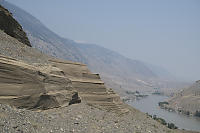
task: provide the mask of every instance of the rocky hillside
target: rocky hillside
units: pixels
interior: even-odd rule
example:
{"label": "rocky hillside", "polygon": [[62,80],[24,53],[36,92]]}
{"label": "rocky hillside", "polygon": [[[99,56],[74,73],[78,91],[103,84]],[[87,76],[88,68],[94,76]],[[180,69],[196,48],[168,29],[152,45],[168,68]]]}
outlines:
{"label": "rocky hillside", "polygon": [[31,46],[29,41],[27,37],[25,32],[22,29],[21,25],[14,19],[13,18],[11,13],[9,12],[8,11],[8,10],[4,8],[0,5],[0,19],[1,21],[0,26],[0,30],[2,30],[9,35],[15,38],[21,42],[29,46]]}
{"label": "rocky hillside", "polygon": [[54,107],[58,107],[65,104],[69,104],[75,100],[76,102],[80,102],[77,91],[72,88],[71,81],[64,77],[58,74],[53,74],[55,70],[55,72],[61,70],[53,66],[48,63],[48,59],[49,57],[42,54],[38,51],[29,47],[15,39],[0,31],[0,62],[0,93],[0,103],[4,103],[8,104],[13,105],[19,108],[27,108],[32,109],[37,108],[46,109]]}
{"label": "rocky hillside", "polygon": [[74,104],[68,107],[52,109],[40,112],[36,112],[22,109],[15,109],[9,106],[0,104],[0,132],[4,133],[19,133],[23,132],[28,133],[103,133],[101,132],[110,133],[183,133],[176,130],[170,130],[149,118],[147,116],[136,110],[131,111],[129,114],[121,116],[96,108],[82,103],[80,104]]}
{"label": "rocky hillside", "polygon": [[[0,30],[0,85],[0,102],[9,104],[19,108],[38,109],[45,109],[69,105],[73,103],[77,103],[80,102],[79,95],[83,101],[89,104],[96,104],[103,107],[109,111],[113,110],[120,113],[124,113],[127,112],[120,100],[119,96],[112,91],[106,88],[100,78],[98,74],[94,74],[89,71],[86,65],[79,63],[61,60],[56,59],[43,54],[37,50],[26,45],[20,42],[15,38],[12,37]],[[6,11],[5,14],[10,12]],[[1,21],[2,24],[5,21]],[[14,26],[13,30],[16,28]]]}
{"label": "rocky hillside", "polygon": [[0,132],[11,133],[15,132],[20,133],[24,132],[29,133],[33,132],[38,133],[55,132],[59,133],[63,132],[90,133],[110,132],[123,133],[137,132],[144,133],[179,133],[179,130],[171,130],[162,125],[148,116],[136,110],[121,102],[119,96],[110,89],[107,89],[101,80],[98,74],[94,74],[89,71],[86,65],[79,63],[57,59],[43,54],[37,50],[22,43],[0,30]]}
{"label": "rocky hillside", "polygon": [[[34,47],[49,55],[59,58],[83,63],[83,64],[87,64],[89,68],[92,72],[99,73],[104,81],[108,87],[113,88],[119,92],[122,90],[131,90],[135,89],[135,90],[143,88],[146,89],[157,87],[164,88],[172,87],[171,85],[172,83],[169,79],[164,78],[163,80],[162,74],[152,71],[153,69],[148,68],[146,64],[137,60],[132,60],[125,57],[117,53],[112,51],[93,44],[88,44],[78,43],[74,41],[67,39],[62,38],[48,29],[38,20],[34,17],[28,13],[17,7],[7,2],[3,1],[0,3],[10,10],[23,27],[27,33],[31,43]],[[172,86],[176,88],[176,82],[174,82]]]}
{"label": "rocky hillside", "polygon": [[[169,101],[169,105],[166,106],[169,108],[171,108],[179,112],[181,112],[188,115],[196,115],[200,116],[200,81],[196,81],[193,85],[188,88],[184,89],[178,93],[170,100]],[[199,114],[197,113],[198,111],[199,113]]]}
{"label": "rocky hillside", "polygon": [[88,103],[101,106],[110,111],[115,111],[119,113],[123,113],[127,112],[119,98],[113,91],[106,88],[100,78],[98,74],[94,74],[89,71],[86,65],[83,64],[60,60],[44,55],[38,51],[19,42],[15,39],[11,37],[0,31],[0,39],[1,37],[0,46],[1,47],[0,54],[0,75],[1,73],[0,82],[1,88],[0,95],[0,103],[8,103],[17,107],[22,108],[33,108],[48,109],[48,108],[64,106],[74,103],[80,102],[78,95],[79,94],[82,100]]}
{"label": "rocky hillside", "polygon": [[[139,132],[144,133],[148,132],[161,133],[179,132],[168,129],[151,118],[144,114],[122,103],[117,95],[112,91],[106,89],[98,75],[89,73],[85,65],[66,61],[62,61],[54,59],[49,59],[50,64],[33,64],[31,65],[22,61],[8,57],[1,56],[0,59],[0,103],[0,132],[12,133],[15,132],[31,132],[39,133],[54,132],[59,133],[63,132],[88,133],[113,132],[120,133]],[[11,107],[6,104],[8,104],[15,107]],[[81,102],[78,96],[80,96]],[[30,109],[32,110],[25,110]]]}

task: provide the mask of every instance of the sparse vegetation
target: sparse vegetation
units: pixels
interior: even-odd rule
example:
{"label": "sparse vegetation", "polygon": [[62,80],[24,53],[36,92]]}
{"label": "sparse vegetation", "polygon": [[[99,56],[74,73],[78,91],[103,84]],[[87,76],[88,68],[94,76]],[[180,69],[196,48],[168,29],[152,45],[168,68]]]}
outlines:
{"label": "sparse vegetation", "polygon": [[162,118],[155,116],[157,115],[152,115],[154,116],[147,114],[149,113],[146,113],[147,115],[157,121],[163,125],[164,125],[171,129],[178,129],[178,127],[173,123],[168,123]]}
{"label": "sparse vegetation", "polygon": [[164,95],[163,92],[156,91],[151,94],[155,95]]}
{"label": "sparse vegetation", "polygon": [[198,111],[196,111],[194,116],[199,117],[200,117],[200,111],[196,110]]}
{"label": "sparse vegetation", "polygon": [[167,126],[168,128],[173,129],[177,129],[178,127],[174,125],[176,124],[173,123],[168,123]]}
{"label": "sparse vegetation", "polygon": [[160,102],[157,104],[161,107],[162,107],[167,104],[168,106],[169,103],[165,101],[164,102]]}
{"label": "sparse vegetation", "polygon": [[137,92],[130,91],[126,91],[126,94],[135,94]]}

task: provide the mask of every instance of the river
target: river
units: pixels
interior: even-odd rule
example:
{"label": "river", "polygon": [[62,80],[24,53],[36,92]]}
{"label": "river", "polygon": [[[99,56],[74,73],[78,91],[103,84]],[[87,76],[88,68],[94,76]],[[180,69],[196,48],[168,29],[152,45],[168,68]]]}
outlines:
{"label": "river", "polygon": [[165,101],[169,98],[165,96],[153,95],[151,95],[147,97],[140,100],[132,101],[127,102],[128,104],[145,113],[152,114],[150,115],[155,115],[162,118],[166,120],[166,122],[170,123],[174,123],[179,129],[191,130],[196,131],[200,131],[200,118],[190,116],[182,115],[184,114],[179,114],[174,112],[170,112],[166,110],[159,108],[158,103],[164,101]]}

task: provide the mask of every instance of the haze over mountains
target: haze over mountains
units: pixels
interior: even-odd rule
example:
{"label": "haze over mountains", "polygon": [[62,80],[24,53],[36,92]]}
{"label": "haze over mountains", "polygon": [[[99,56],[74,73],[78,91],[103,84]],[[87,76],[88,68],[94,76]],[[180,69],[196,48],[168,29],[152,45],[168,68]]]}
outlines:
{"label": "haze over mountains", "polygon": [[106,0],[99,1],[87,0],[78,2],[74,1],[68,1],[62,0],[58,2],[51,0],[42,0],[44,1],[36,0],[32,1],[22,0],[18,1],[14,0],[7,0],[32,14],[42,22],[46,26],[63,37],[75,40],[78,42],[82,42],[93,43],[118,52],[132,59],[136,59],[156,65],[162,66],[181,79],[189,80],[193,82],[199,79],[200,70],[199,72],[200,63],[198,61],[200,45],[199,46],[200,38],[199,40],[200,29],[199,25],[200,21],[199,13],[200,11],[199,4],[200,4],[198,0],[186,1],[179,0],[159,1],[155,0],[151,1],[145,0],[146,1],[129,0],[125,2],[124,1]]}
{"label": "haze over mountains", "polygon": [[151,65],[147,65],[141,61],[129,59],[115,52],[93,44],[78,43],[72,40],[63,38],[51,31],[43,24],[37,19],[28,13],[21,9],[7,2],[3,1],[1,3],[12,12],[14,16],[19,22],[27,33],[31,43],[33,47],[34,47],[49,55],[60,58],[83,63],[88,65],[92,72],[99,73],[107,85],[108,86],[117,90],[131,90],[144,89],[158,87],[163,88],[176,87],[182,85],[175,81],[173,77],[168,72],[163,69],[160,70],[155,67]]}
{"label": "haze over mountains", "polygon": [[[114,132],[119,133],[139,132],[144,133],[148,132],[171,133],[179,133],[182,131],[169,129],[165,126],[154,120],[145,114],[129,106],[121,101],[119,96],[111,89],[105,87],[98,74],[91,73],[88,69],[86,65],[79,63],[57,59],[53,57],[45,55],[38,50],[26,44],[23,40],[27,40],[27,36],[19,24],[12,16],[10,12],[0,5],[0,18],[5,18],[0,20],[0,25],[7,23],[7,26],[0,27],[0,108],[0,132],[4,133],[27,132],[41,133],[52,132],[59,133],[63,132],[88,133]],[[13,33],[13,37],[6,33]],[[21,35],[19,40],[18,35]]]}
{"label": "haze over mountains", "polygon": [[[36,19],[22,10],[2,0],[0,0],[0,132],[4,133],[23,132],[33,132],[37,133],[56,132],[95,133],[107,132],[126,133],[134,132],[145,133],[193,133],[193,131],[189,131],[178,129],[171,123],[167,123],[161,118],[152,117],[137,110],[122,101],[117,93],[110,88],[106,87],[99,74],[93,73],[87,68],[87,64],[95,71],[100,71],[106,82],[107,80],[107,85],[112,87],[119,86],[118,91],[129,89],[134,90],[136,87],[140,92],[143,88],[146,90],[155,87],[168,87],[168,83],[173,86],[173,82],[167,79],[171,76],[161,69],[136,60],[132,60],[124,57],[115,52],[109,50],[95,45],[78,43],[68,39],[63,39],[47,29]],[[28,16],[26,17],[20,17],[29,30],[24,31],[22,27],[9,11],[3,6],[5,5],[12,8],[13,13],[22,11],[20,15]],[[194,92],[195,96],[199,96],[199,82],[198,80],[191,90]],[[70,60],[84,62],[85,64],[69,61]],[[30,42],[27,36],[26,31],[29,34]],[[68,58],[69,60],[58,59],[60,58]],[[192,94],[189,90],[186,94]],[[31,42],[36,48],[32,47]],[[174,82],[176,86],[178,82]],[[132,94],[137,92],[130,92]]]}

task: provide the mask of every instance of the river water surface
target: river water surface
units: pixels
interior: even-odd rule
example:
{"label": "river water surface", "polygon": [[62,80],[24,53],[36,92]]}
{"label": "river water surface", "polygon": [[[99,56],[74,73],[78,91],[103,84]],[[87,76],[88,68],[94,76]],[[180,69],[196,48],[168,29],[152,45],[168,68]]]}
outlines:
{"label": "river water surface", "polygon": [[147,97],[140,100],[133,101],[129,102],[127,102],[128,104],[145,113],[152,114],[150,115],[155,115],[162,118],[166,120],[166,122],[170,123],[174,123],[178,128],[183,129],[196,131],[200,131],[200,118],[189,116],[184,115],[173,112],[170,112],[166,110],[159,108],[158,103],[164,101],[165,101],[169,98],[165,96],[153,95],[151,95]]}

